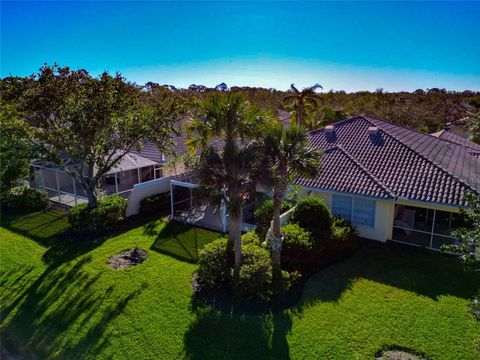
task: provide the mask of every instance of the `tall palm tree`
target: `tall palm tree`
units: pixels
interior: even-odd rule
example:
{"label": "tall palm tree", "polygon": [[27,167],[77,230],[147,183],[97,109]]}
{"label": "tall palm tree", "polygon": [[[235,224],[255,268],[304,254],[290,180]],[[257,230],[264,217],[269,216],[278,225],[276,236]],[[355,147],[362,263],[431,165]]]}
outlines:
{"label": "tall palm tree", "polygon": [[267,235],[267,239],[271,247],[274,264],[276,270],[280,270],[280,263],[281,249],[283,237],[280,226],[281,205],[290,183],[294,176],[301,175],[308,177],[314,177],[318,172],[322,155],[321,151],[309,147],[307,134],[304,128],[293,125],[287,128],[283,128],[279,122],[268,127],[264,134],[264,153],[266,157],[271,165],[271,174],[273,181],[273,223],[272,232]]}
{"label": "tall palm tree", "polygon": [[320,84],[316,84],[310,87],[303,88],[301,91],[296,88],[294,84],[291,84],[289,92],[291,93],[284,98],[284,102],[292,111],[292,123],[298,126],[303,126],[307,125],[305,121],[308,114],[312,111],[318,107],[319,99],[316,90],[324,88]]}
{"label": "tall palm tree", "polygon": [[198,168],[198,174],[203,195],[207,195],[211,201],[222,199],[227,207],[229,222],[228,247],[235,250],[235,274],[238,275],[241,259],[241,228],[243,207],[255,184],[260,172],[261,148],[257,139],[261,131],[261,127],[270,119],[267,115],[256,107],[249,105],[244,96],[237,93],[214,93],[197,102],[199,113],[187,124],[187,131],[190,135],[187,146],[193,146],[200,151],[200,160]]}

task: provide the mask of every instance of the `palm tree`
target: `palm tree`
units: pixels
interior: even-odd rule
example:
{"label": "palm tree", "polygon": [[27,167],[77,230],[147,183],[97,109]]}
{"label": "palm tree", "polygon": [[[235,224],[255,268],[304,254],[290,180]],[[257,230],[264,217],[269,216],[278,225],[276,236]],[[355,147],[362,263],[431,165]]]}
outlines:
{"label": "palm tree", "polygon": [[201,192],[212,201],[221,199],[226,204],[229,218],[228,249],[235,249],[235,275],[238,275],[241,259],[241,228],[243,208],[245,202],[255,187],[255,183],[260,171],[261,148],[257,139],[261,131],[262,125],[269,121],[269,117],[259,109],[248,104],[243,95],[236,93],[215,93],[206,97],[205,100],[197,101],[199,112],[187,125],[187,132],[191,135],[187,145],[200,151],[200,161],[198,167],[198,174],[201,185]]}
{"label": "palm tree", "polygon": [[316,90],[324,88],[319,84],[316,84],[310,87],[303,88],[301,91],[296,88],[294,84],[291,84],[289,92],[291,93],[284,98],[284,102],[292,111],[292,123],[298,126],[303,126],[307,125],[305,121],[306,116],[318,107],[318,102],[319,98],[316,92]]}
{"label": "palm tree", "polygon": [[307,134],[304,128],[293,125],[287,128],[283,128],[279,122],[271,126],[265,131],[263,140],[264,144],[264,153],[266,157],[271,165],[271,174],[273,181],[273,203],[274,207],[273,216],[273,224],[271,233],[267,234],[267,240],[271,246],[275,269],[280,271],[280,263],[281,249],[283,237],[280,226],[281,205],[291,179],[296,175],[302,175],[308,177],[314,177],[318,172],[322,155],[321,151],[309,147],[308,142]]}

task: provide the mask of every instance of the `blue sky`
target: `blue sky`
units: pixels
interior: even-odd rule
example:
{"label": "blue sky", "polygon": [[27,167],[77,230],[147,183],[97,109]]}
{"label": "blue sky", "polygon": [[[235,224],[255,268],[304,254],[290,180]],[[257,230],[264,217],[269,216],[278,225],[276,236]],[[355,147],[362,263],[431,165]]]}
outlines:
{"label": "blue sky", "polygon": [[468,89],[480,90],[480,2],[428,3],[266,2],[175,2],[1,2],[1,76],[32,74],[45,62],[86,69],[95,74],[104,70],[119,71],[132,81],[139,83],[151,81],[185,87],[193,83],[213,86],[223,81],[230,86],[239,85],[271,87],[285,89],[292,83],[303,86],[319,82],[327,89],[354,91],[381,88],[393,91],[437,87],[459,90]]}

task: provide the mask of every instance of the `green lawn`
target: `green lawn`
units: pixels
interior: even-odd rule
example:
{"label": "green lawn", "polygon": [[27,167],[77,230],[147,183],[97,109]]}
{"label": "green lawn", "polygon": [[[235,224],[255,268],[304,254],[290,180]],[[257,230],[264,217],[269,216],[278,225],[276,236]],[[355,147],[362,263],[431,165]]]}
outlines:
{"label": "green lawn", "polygon": [[[137,359],[250,359],[372,359],[375,352],[383,346],[398,346],[414,349],[432,359],[479,359],[480,323],[469,314],[467,306],[480,282],[480,274],[463,274],[456,259],[417,249],[363,249],[351,258],[326,269],[310,279],[306,285],[303,298],[297,306],[279,313],[253,316],[226,314],[192,303],[190,281],[196,257],[195,229],[156,220],[104,241],[74,243],[56,238],[56,233],[67,227],[66,218],[59,213],[48,212],[11,219],[4,217],[0,231],[1,295],[2,313],[1,328],[4,339],[24,354],[31,354],[38,358],[78,359],[90,358]],[[105,262],[110,256],[136,244],[149,251],[149,258],[140,266],[118,271],[110,269]],[[198,248],[217,237],[217,233],[196,229]]]}

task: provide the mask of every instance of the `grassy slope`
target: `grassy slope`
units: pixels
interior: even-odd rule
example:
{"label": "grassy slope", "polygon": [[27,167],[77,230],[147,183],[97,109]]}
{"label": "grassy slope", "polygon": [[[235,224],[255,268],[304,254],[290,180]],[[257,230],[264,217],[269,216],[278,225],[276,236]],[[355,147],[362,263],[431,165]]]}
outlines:
{"label": "grassy slope", "polygon": [[[178,226],[167,226],[159,219],[102,242],[93,243],[71,243],[55,239],[54,234],[67,226],[65,218],[57,213],[50,212],[4,222],[5,228],[0,228],[2,330],[7,340],[24,352],[30,352],[41,358],[179,358],[204,359],[225,358],[234,359],[257,358],[370,358],[383,345],[397,345],[415,349],[434,359],[473,359],[480,354],[474,349],[480,342],[480,326],[467,311],[468,299],[480,281],[478,275],[463,275],[454,259],[414,249],[364,249],[354,256],[319,273],[307,283],[303,300],[297,307],[280,313],[254,316],[227,314],[196,306],[191,300],[190,277],[194,269],[195,249],[191,240],[195,230]],[[141,266],[120,271],[111,270],[106,264],[108,257],[136,243],[149,251],[150,258]],[[219,235],[203,230],[196,230],[200,246]]]}

